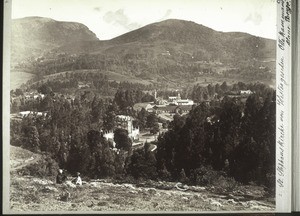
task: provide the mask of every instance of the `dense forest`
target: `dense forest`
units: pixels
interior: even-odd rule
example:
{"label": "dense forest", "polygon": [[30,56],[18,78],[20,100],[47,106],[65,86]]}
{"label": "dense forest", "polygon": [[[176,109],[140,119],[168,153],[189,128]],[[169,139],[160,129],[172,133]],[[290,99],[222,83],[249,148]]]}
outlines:
{"label": "dense forest", "polygon": [[[155,128],[159,119],[155,114],[150,114],[143,109],[137,112],[131,108],[135,103],[153,101],[153,96],[132,85],[118,84],[117,89],[113,98],[103,98],[101,93],[86,91],[81,92],[80,96],[72,100],[54,91],[62,88],[56,83],[41,83],[33,87],[47,96],[43,98],[25,100],[22,96],[23,92],[19,90],[11,92],[12,96],[21,98],[18,103],[12,102],[12,110],[17,111],[28,110],[43,111],[43,115],[28,116],[21,119],[11,120],[11,145],[21,146],[32,151],[45,154],[52,158],[49,162],[49,167],[55,162],[71,173],[80,172],[85,176],[90,178],[141,179],[180,181],[189,184],[207,185],[223,179],[227,183],[238,182],[246,184],[252,183],[266,186],[269,190],[274,192],[275,180],[275,91],[262,84],[249,84],[239,83],[228,86],[225,81],[222,85],[195,86],[185,90],[184,94],[197,102],[190,112],[185,116],[175,115],[173,121],[168,124],[168,131],[159,134],[158,139],[153,144],[157,145],[157,151],[150,151],[149,142],[142,148],[134,150],[126,130],[116,130],[116,115],[121,114],[132,115],[136,120],[136,124],[142,129],[151,128],[153,133],[159,132]],[[112,143],[103,138],[104,130],[115,130],[115,140],[118,151],[112,150]],[[251,89],[253,94],[242,97],[232,97],[237,91]],[[91,76],[90,80],[94,80],[93,85],[102,89],[105,84]],[[210,99],[210,106],[204,101]],[[75,85],[70,81],[69,86]],[[163,92],[158,93],[163,96]]]}

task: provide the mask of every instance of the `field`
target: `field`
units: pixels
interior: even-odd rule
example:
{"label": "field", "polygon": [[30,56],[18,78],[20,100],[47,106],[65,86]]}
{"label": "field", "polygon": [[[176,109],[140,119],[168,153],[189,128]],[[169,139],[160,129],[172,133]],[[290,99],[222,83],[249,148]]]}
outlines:
{"label": "field", "polygon": [[122,183],[107,179],[89,180],[83,177],[84,183],[82,186],[76,186],[68,181],[64,184],[55,184],[55,176],[40,178],[20,174],[19,162],[22,160],[24,165],[31,165],[35,162],[38,167],[39,156],[23,149],[18,147],[11,147],[11,176],[10,199],[10,207],[14,214],[26,211],[51,211],[55,212],[68,211],[76,211],[93,212],[98,211],[102,213],[109,212],[118,212],[122,211],[131,212],[162,212],[171,211],[180,212],[187,211],[191,212],[208,211],[273,211],[275,206],[274,201],[263,197],[263,188],[256,186],[241,186],[231,193],[225,194],[220,194],[213,192],[213,188],[196,186],[188,186],[188,189],[183,190],[177,187],[177,183],[173,182],[157,182],[151,181],[136,183]]}
{"label": "field", "polygon": [[28,80],[32,79],[35,75],[30,73],[24,72],[11,72],[10,75],[10,89],[12,90],[18,88],[23,84],[25,84]]}

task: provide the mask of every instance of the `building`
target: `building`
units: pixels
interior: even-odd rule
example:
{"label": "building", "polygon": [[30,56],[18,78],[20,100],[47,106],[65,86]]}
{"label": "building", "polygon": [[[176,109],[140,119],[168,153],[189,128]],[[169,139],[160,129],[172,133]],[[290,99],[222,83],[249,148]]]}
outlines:
{"label": "building", "polygon": [[165,106],[156,106],[152,108],[155,110],[155,113],[160,114],[166,113],[171,114],[186,114],[192,109],[192,105],[169,105]]}
{"label": "building", "polygon": [[169,96],[168,98],[168,102],[172,103],[173,102],[179,98],[176,96]]}
{"label": "building", "polygon": [[169,96],[168,99],[169,104],[171,104],[179,106],[187,106],[192,105],[194,104],[193,100],[187,99],[181,99],[180,93],[177,93],[179,94],[175,97],[176,96]]}
{"label": "building", "polygon": [[47,114],[47,112],[43,112],[29,111],[22,111],[18,113],[18,117],[25,118],[23,117],[34,116],[46,116]]}
{"label": "building", "polygon": [[125,129],[128,131],[128,135],[132,140],[133,141],[139,140],[139,128],[134,128],[133,125],[133,117],[129,116],[121,115],[117,115],[117,127]]}
{"label": "building", "polygon": [[250,90],[241,90],[240,93],[242,95],[249,95],[254,93]]}
{"label": "building", "polygon": [[137,103],[135,104],[134,104],[133,108],[135,111],[139,111],[143,108],[147,111],[149,112],[153,107],[154,106],[150,103]]}
{"label": "building", "polygon": [[[136,129],[133,125],[133,117],[124,115],[117,115],[117,128],[122,128],[127,130],[128,132],[128,137],[133,141],[138,141],[140,132],[138,126]],[[115,147],[114,136],[114,132],[112,131],[107,131],[103,133],[103,137],[107,139],[106,140],[112,141],[112,142]]]}
{"label": "building", "polygon": [[175,100],[173,103],[176,105],[184,106],[193,105],[194,105],[194,104],[193,100],[187,99],[178,99],[180,100]]}
{"label": "building", "polygon": [[45,95],[40,93],[35,92],[31,92],[29,93],[25,93],[24,96],[26,99],[37,99],[38,98],[42,99],[46,96]]}

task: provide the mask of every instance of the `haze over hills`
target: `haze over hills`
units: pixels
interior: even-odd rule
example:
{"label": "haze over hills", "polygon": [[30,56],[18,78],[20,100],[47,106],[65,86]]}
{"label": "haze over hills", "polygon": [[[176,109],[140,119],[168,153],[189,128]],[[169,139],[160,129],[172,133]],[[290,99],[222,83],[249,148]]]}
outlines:
{"label": "haze over hills", "polygon": [[[145,79],[156,79],[155,76],[164,76],[167,80],[171,77],[188,80],[203,73],[214,74],[223,74],[223,71],[231,71],[227,76],[242,77],[247,76],[253,80],[272,79],[275,72],[276,41],[251,35],[246,33],[234,32],[226,33],[217,31],[190,21],[172,19],[151,24],[109,40],[101,41],[83,24],[68,22],[61,22],[46,18],[32,17],[13,21],[13,47],[12,58],[18,62],[25,59],[19,57],[18,53],[31,53],[36,57],[44,56],[43,61],[31,60],[16,67],[31,73],[39,73],[43,75],[79,69],[97,69],[135,76]],[[232,69],[239,69],[243,66],[252,68],[249,73],[242,68],[237,76]],[[257,68],[268,68],[264,71],[256,71]],[[267,73],[266,77],[261,73]]]}

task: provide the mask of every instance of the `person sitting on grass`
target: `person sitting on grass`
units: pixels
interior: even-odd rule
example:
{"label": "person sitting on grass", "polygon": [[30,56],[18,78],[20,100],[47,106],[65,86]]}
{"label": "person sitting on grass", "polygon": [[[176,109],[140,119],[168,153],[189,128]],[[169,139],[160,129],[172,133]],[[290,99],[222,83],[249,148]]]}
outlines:
{"label": "person sitting on grass", "polygon": [[77,172],[77,175],[71,182],[77,185],[82,185],[82,180],[80,176],[80,174],[81,173]]}
{"label": "person sitting on grass", "polygon": [[59,170],[58,174],[56,178],[56,182],[57,184],[61,184],[65,182],[67,178],[65,174],[64,174],[62,169],[59,169]]}

